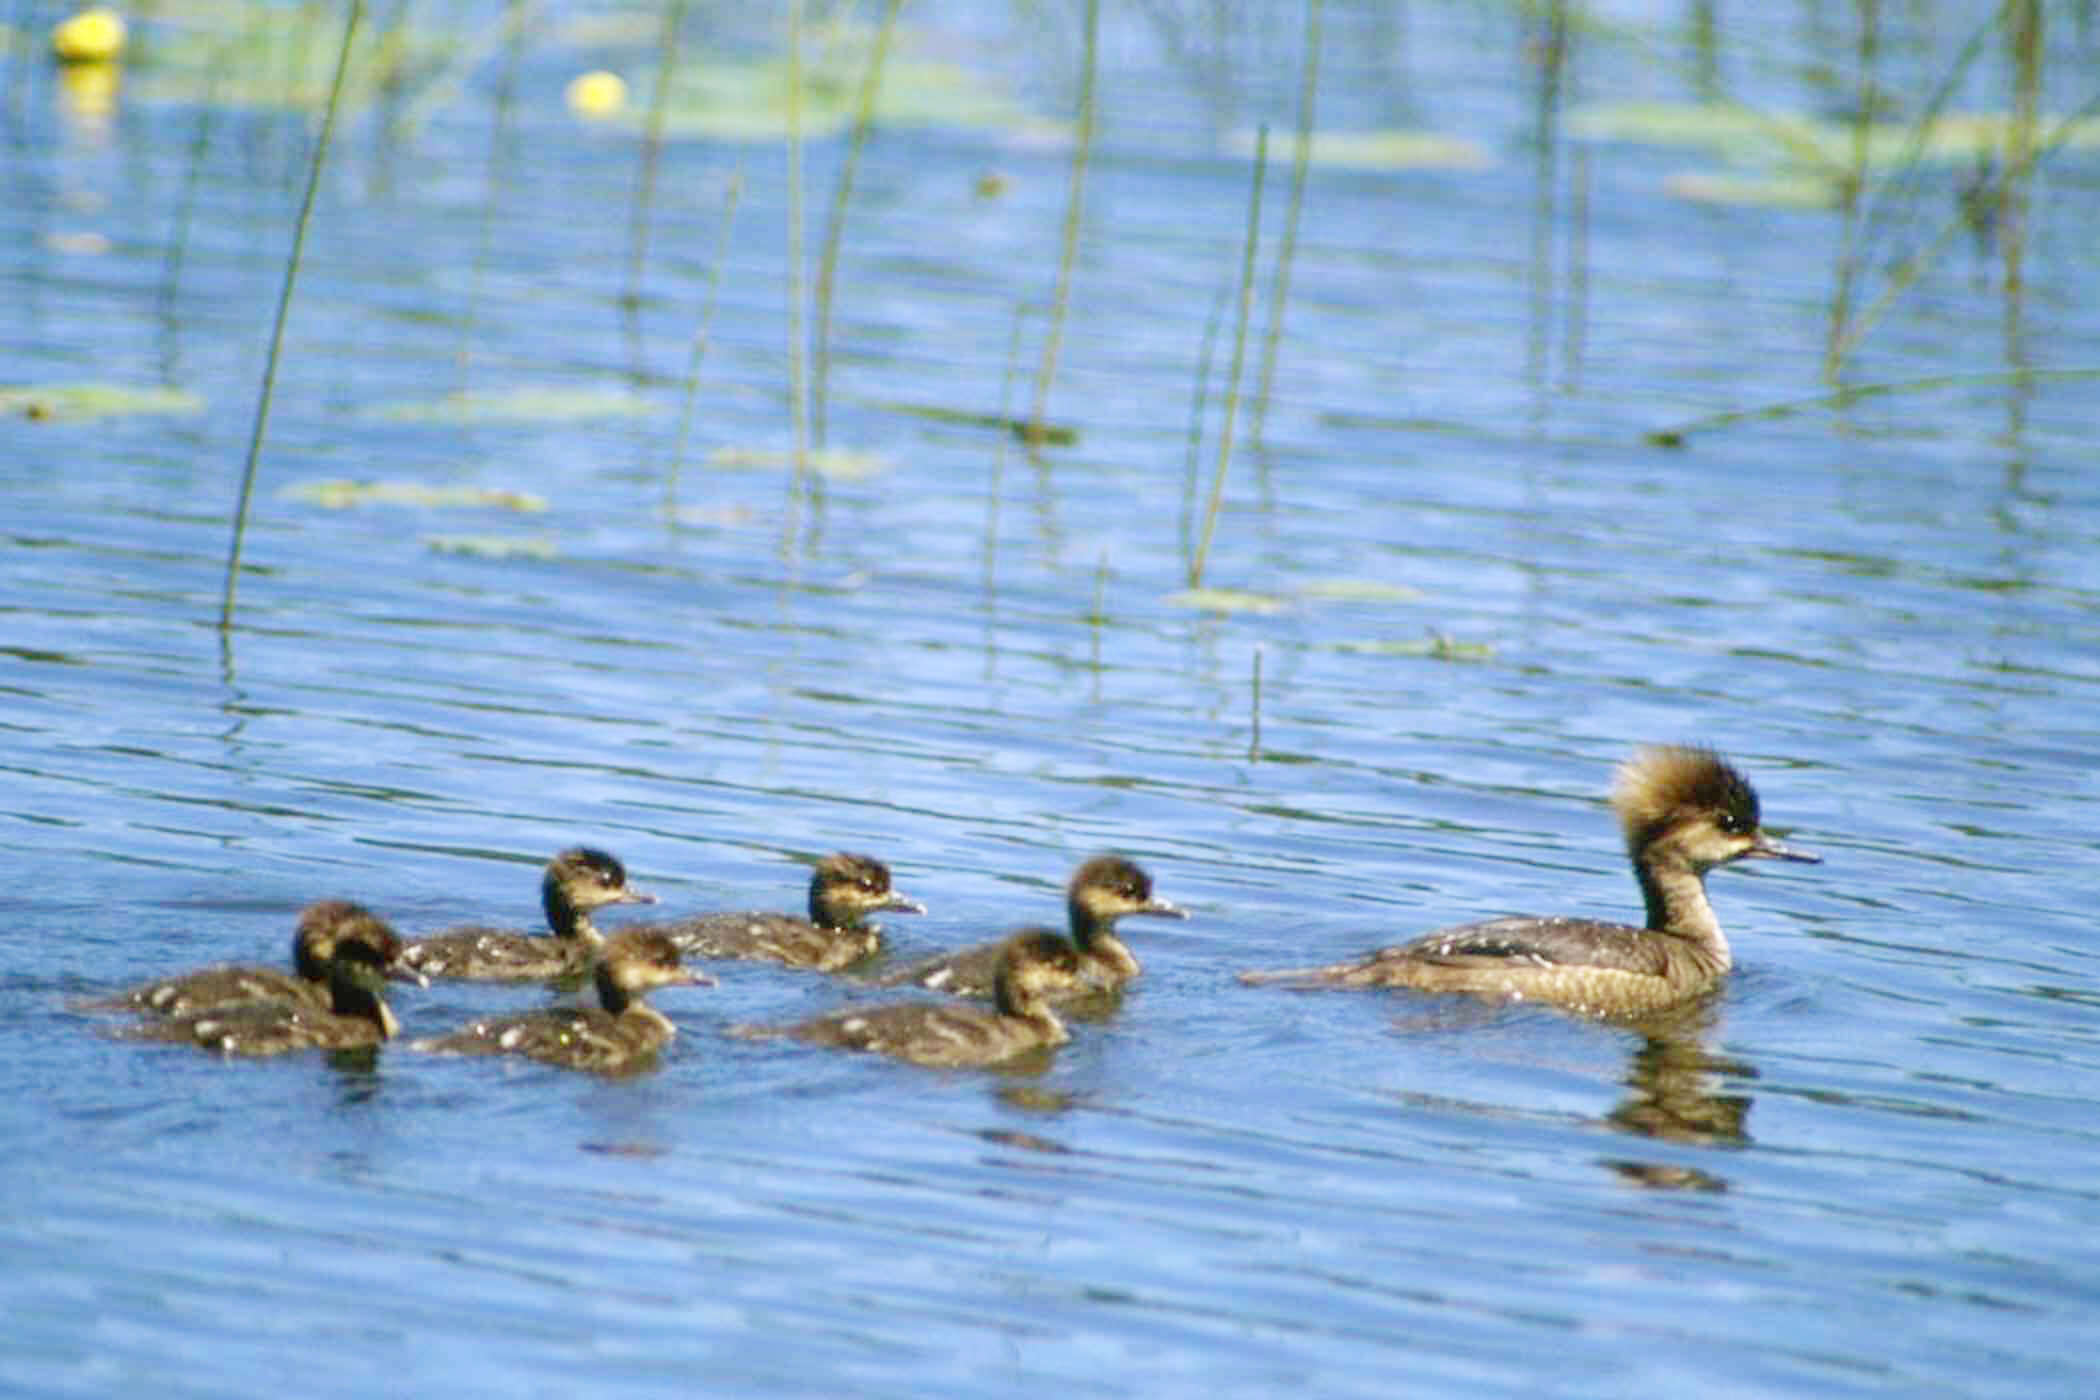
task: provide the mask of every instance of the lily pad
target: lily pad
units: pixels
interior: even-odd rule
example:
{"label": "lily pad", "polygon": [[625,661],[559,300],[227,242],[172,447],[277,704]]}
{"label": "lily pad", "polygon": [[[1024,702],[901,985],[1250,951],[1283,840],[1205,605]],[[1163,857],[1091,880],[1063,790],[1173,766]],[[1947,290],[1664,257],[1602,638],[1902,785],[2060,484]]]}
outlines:
{"label": "lily pad", "polygon": [[[302,6],[282,9],[194,5],[181,7],[183,21],[149,47],[129,92],[147,102],[209,103],[248,109],[318,109],[327,103],[343,36],[342,14],[330,7]],[[395,23],[380,28],[368,23],[357,33],[344,78],[343,105],[355,111],[384,90],[411,89],[439,73],[461,44],[455,33]]]}
{"label": "lily pad", "polygon": [[1813,175],[1751,177],[1687,171],[1667,178],[1664,187],[1669,194],[1689,202],[1722,206],[1804,210],[1823,210],[1837,205],[1839,193],[1832,181]]}
{"label": "lily pad", "polygon": [[[808,469],[829,480],[858,481],[870,479],[888,469],[888,461],[878,454],[838,448],[811,449],[803,455]],[[707,458],[707,466],[717,470],[787,470],[793,468],[794,456],[790,451],[725,447],[716,450]]]}
{"label": "lily pad", "polygon": [[525,513],[543,512],[547,507],[546,499],[530,492],[460,485],[435,487],[413,482],[359,481],[333,479],[296,484],[282,489],[280,496],[332,509],[345,509],[371,504],[431,508],[493,508]]}
{"label": "lily pad", "polygon": [[[1312,132],[1308,163],[1317,166],[1369,170],[1474,170],[1487,168],[1495,162],[1486,148],[1474,141],[1423,130],[1389,129],[1353,131]],[[1278,137],[1272,133],[1269,145],[1271,163],[1292,161],[1295,155],[1295,136]],[[1230,145],[1238,155],[1253,156],[1257,145],[1257,134],[1243,131],[1234,133]]]}
{"label": "lily pad", "polygon": [[1346,653],[1391,656],[1421,657],[1448,661],[1481,662],[1492,659],[1496,653],[1490,644],[1466,642],[1433,631],[1427,638],[1406,640],[1382,639],[1339,642],[1335,649]]}
{"label": "lily pad", "polygon": [[663,412],[663,405],[623,390],[614,391],[524,388],[507,392],[488,394],[450,394],[435,400],[403,400],[375,405],[369,412],[388,421],[441,423],[459,425],[590,421],[595,419],[647,417]]}
{"label": "lily pad", "polygon": [[1163,600],[1171,605],[1223,614],[1271,615],[1287,611],[1290,603],[1284,598],[1250,591],[1220,588],[1194,588],[1171,593]]}
{"label": "lily pad", "polygon": [[518,558],[538,560],[553,560],[557,555],[555,542],[550,538],[538,536],[518,537],[491,535],[433,535],[426,537],[425,543],[433,552],[499,560]]}
{"label": "lily pad", "polygon": [[[1771,114],[1738,105],[1653,102],[1605,103],[1581,109],[1570,117],[1570,131],[1579,138],[1709,150],[1722,158],[1743,163],[1786,164],[1841,170],[1850,169],[1855,159],[1857,133],[1853,123],[1798,114]],[[2014,119],[2003,113],[1944,112],[1924,126],[1898,121],[1875,121],[1866,127],[1865,157],[1869,166],[1889,166],[1910,159],[1940,162],[1972,161],[2000,154],[2007,145]],[[2034,143],[2073,148],[2100,147],[2100,118],[2064,119],[2044,116],[2036,121]]]}
{"label": "lily pad", "polygon": [[1420,591],[1410,587],[1371,580],[1337,578],[1309,582],[1298,591],[1305,598],[1326,601],[1376,603],[1415,601],[1424,596]]}
{"label": "lily pad", "polygon": [[[667,135],[753,142],[782,140],[787,134],[791,89],[790,65],[783,55],[762,55],[743,60],[717,58],[682,65],[673,72],[664,103],[663,128]],[[987,79],[951,61],[913,56],[908,35],[899,35],[884,65],[871,116],[877,126],[1034,131],[1041,123]],[[835,135],[850,128],[858,116],[859,90],[869,63],[875,31],[867,26],[843,25],[826,29],[804,54],[799,95],[799,124],[805,139]],[[649,103],[641,101],[628,110],[623,119],[638,130],[650,122]]]}
{"label": "lily pad", "polygon": [[142,388],[112,384],[85,383],[35,386],[0,386],[0,416],[14,416],[36,421],[82,422],[114,417],[197,414],[203,410],[203,400],[188,391],[163,388]]}
{"label": "lily pad", "polygon": [[1755,161],[1792,148],[1805,156],[1821,154],[1824,126],[1810,117],[1769,115],[1741,105],[1659,102],[1617,102],[1582,107],[1569,116],[1569,133],[1580,139],[1711,150],[1724,157]]}

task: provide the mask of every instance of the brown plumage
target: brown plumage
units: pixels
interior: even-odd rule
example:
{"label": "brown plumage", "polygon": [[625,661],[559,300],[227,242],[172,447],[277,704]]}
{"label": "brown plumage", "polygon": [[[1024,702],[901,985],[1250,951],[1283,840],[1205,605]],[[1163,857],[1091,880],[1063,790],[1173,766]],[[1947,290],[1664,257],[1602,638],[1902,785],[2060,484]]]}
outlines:
{"label": "brown plumage", "polygon": [[384,922],[357,909],[362,918],[355,930],[338,937],[328,960],[329,1006],[322,1008],[304,1000],[253,1001],[144,1021],[124,1034],[126,1038],[186,1042],[228,1056],[261,1057],[305,1049],[345,1050],[374,1047],[398,1033],[398,1023],[383,996],[390,968],[398,979],[415,977],[400,967],[401,941]]}
{"label": "brown plumage", "polygon": [[[1072,942],[1079,956],[1080,981],[1053,994],[1052,1000],[1067,1000],[1096,989],[1113,989],[1137,976],[1143,967],[1114,931],[1117,919],[1131,915],[1188,918],[1187,911],[1154,895],[1150,876],[1134,862],[1120,856],[1104,855],[1082,862],[1067,884],[1067,910]],[[993,995],[996,967],[1005,942],[986,943],[918,962],[874,980],[881,986],[916,985],[958,996],[983,998]]]}
{"label": "brown plumage", "polygon": [[1820,858],[1782,845],[1761,831],[1759,799],[1747,779],[1709,749],[1674,746],[1644,747],[1619,768],[1612,798],[1647,909],[1644,928],[1579,918],[1517,916],[1446,928],[1351,961],[1319,967],[1243,973],[1242,982],[1343,986],[1389,986],[1543,1002],[1594,1015],[1632,1015],[1675,1005],[1711,990],[1732,965],[1731,951],[1704,893],[1704,875],[1713,868],[1750,857],[1812,862]]}
{"label": "brown plumage", "polygon": [[[329,965],[335,948],[341,940],[362,938],[379,947],[387,938],[397,950],[403,946],[384,922],[359,905],[339,900],[323,900],[307,906],[300,915],[293,940],[293,973],[275,968],[244,965],[221,965],[159,979],[109,996],[76,1003],[77,1009],[92,1011],[126,1011],[149,1015],[176,1016],[246,1004],[288,1001],[324,1010],[330,1008]],[[389,967],[404,974],[404,980],[422,981],[404,968]]]}
{"label": "brown plumage", "polygon": [[628,1072],[646,1065],[677,1034],[673,1023],[642,999],[649,990],[663,986],[712,984],[713,978],[681,968],[678,949],[666,936],[644,930],[624,930],[606,941],[594,967],[594,983],[600,1004],[597,1008],[565,1007],[477,1019],[454,1033],[411,1041],[409,1049],[468,1055],[516,1054],[561,1067],[608,1073]]}
{"label": "brown plumage", "polygon": [[604,939],[588,917],[593,910],[611,905],[656,903],[656,896],[629,889],[624,865],[607,851],[578,846],[561,852],[543,869],[542,905],[552,937],[533,936],[521,930],[471,926],[448,929],[412,942],[404,955],[408,965],[429,977],[499,981],[554,980],[587,972]]}
{"label": "brown plumage", "polygon": [[668,935],[688,957],[774,961],[792,967],[834,972],[873,955],[881,947],[881,929],[867,918],[878,911],[924,914],[924,906],[892,887],[890,871],[882,862],[866,855],[834,852],[817,863],[809,881],[808,918],[781,913],[718,913],[671,921],[632,925]]}
{"label": "brown plumage", "polygon": [[1077,953],[1063,937],[1046,928],[1029,928],[1013,933],[1000,947],[992,1008],[949,1002],[898,1003],[845,1009],[789,1027],[739,1027],[733,1032],[748,1039],[787,1035],[817,1045],[887,1055],[921,1065],[939,1068],[991,1066],[1030,1051],[1063,1043],[1070,1036],[1049,1005],[1052,996],[1079,986],[1082,973]]}

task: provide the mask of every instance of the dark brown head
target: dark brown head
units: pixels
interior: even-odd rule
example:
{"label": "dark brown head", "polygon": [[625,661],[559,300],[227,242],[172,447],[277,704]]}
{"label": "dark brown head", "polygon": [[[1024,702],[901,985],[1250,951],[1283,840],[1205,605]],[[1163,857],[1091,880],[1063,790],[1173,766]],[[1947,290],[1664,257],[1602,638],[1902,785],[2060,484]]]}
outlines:
{"label": "dark brown head", "polygon": [[1115,920],[1128,914],[1188,918],[1186,910],[1153,895],[1151,877],[1135,863],[1121,856],[1104,855],[1090,859],[1079,866],[1068,884],[1068,906],[1074,935],[1084,946],[1093,933],[1111,931]]}
{"label": "dark brown head", "polygon": [[347,933],[338,940],[329,962],[328,977],[332,1009],[337,1015],[371,1020],[378,1028],[382,1039],[390,1039],[399,1032],[399,1025],[385,998],[385,983],[402,947],[400,941],[382,921],[368,915],[364,916],[377,928]]}
{"label": "dark brown head", "polygon": [[549,925],[558,934],[565,936],[577,931],[577,918],[599,908],[615,904],[656,903],[656,896],[628,888],[625,868],[615,856],[597,848],[575,847],[560,852],[545,868],[542,887],[544,908]]}
{"label": "dark brown head", "polygon": [[376,954],[386,977],[427,987],[427,977],[398,961],[406,946],[386,921],[359,904],[341,900],[322,900],[309,905],[301,913],[294,939],[294,960],[301,978],[326,983],[337,950],[346,943],[358,943]]}
{"label": "dark brown head", "polygon": [[882,862],[866,855],[840,852],[825,856],[814,868],[809,887],[810,920],[823,927],[843,929],[859,927],[868,915],[883,911],[923,915],[925,906],[892,888],[890,871]]}
{"label": "dark brown head", "polygon": [[1082,969],[1077,951],[1067,939],[1047,927],[1033,926],[1014,931],[1002,944],[994,976],[994,999],[1002,1014],[1032,1016],[1043,1014],[1045,999],[1053,993],[1082,985]]}
{"label": "dark brown head", "polygon": [[675,985],[714,985],[714,977],[682,967],[678,946],[665,934],[634,928],[608,938],[597,960],[595,980],[602,1006],[615,1013],[656,987]]}
{"label": "dark brown head", "polygon": [[1820,857],[1782,845],[1762,832],[1759,798],[1748,780],[1710,749],[1684,746],[1648,746],[1640,749],[1618,769],[1611,803],[1620,820],[1630,854],[1641,863],[1674,857],[1699,873],[1742,858],[1771,858],[1815,862]]}

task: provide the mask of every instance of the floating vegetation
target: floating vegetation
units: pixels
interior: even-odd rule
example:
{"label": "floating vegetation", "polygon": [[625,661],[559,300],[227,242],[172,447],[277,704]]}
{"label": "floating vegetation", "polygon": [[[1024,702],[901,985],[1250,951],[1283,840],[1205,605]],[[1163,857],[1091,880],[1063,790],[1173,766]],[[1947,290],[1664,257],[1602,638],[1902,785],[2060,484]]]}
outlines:
{"label": "floating vegetation", "polygon": [[332,509],[346,509],[369,505],[403,506],[428,509],[465,508],[488,508],[536,514],[547,509],[546,499],[530,492],[462,485],[435,487],[413,482],[360,481],[333,479],[289,485],[279,492],[280,497]]}
{"label": "floating vegetation", "polygon": [[1806,210],[1822,210],[1837,207],[1841,193],[1836,181],[1817,175],[1734,176],[1699,172],[1687,172],[1666,178],[1664,189],[1672,196],[1692,202],[1719,206]]}
{"label": "floating vegetation", "polygon": [[1224,614],[1274,615],[1307,604],[1335,603],[1387,604],[1417,601],[1423,596],[1420,591],[1406,586],[1371,580],[1336,578],[1311,581],[1286,594],[1224,588],[1194,587],[1174,592],[1165,599],[1168,604]]}
{"label": "floating vegetation", "polygon": [[[672,72],[663,113],[664,135],[739,141],[783,140],[788,130],[792,66],[786,56],[755,56],[744,59],[721,58],[681,65]],[[1034,117],[983,77],[953,62],[894,54],[885,61],[873,99],[872,122],[878,126],[1007,130],[1039,135],[1054,125]],[[856,120],[860,88],[878,33],[872,26],[832,25],[801,57],[798,121],[805,140],[844,133]],[[643,116],[632,112],[621,119],[639,129]]]}
{"label": "floating vegetation", "polygon": [[[334,8],[310,5],[284,9],[198,5],[183,8],[182,21],[147,49],[130,91],[142,100],[252,109],[319,109],[328,102],[344,25]],[[349,54],[339,104],[346,110],[360,109],[382,92],[410,90],[438,76],[461,44],[454,30],[421,29],[400,22],[382,29],[365,26]]]}
{"label": "floating vegetation", "polygon": [[406,400],[377,404],[368,411],[374,416],[395,422],[461,425],[590,421],[594,419],[647,417],[664,411],[663,405],[624,390],[552,389],[541,387],[494,393],[452,393],[435,400]]}
{"label": "floating vegetation", "polygon": [[1378,603],[1416,601],[1424,596],[1419,590],[1406,586],[1371,580],[1337,578],[1311,581],[1298,590],[1304,598],[1320,601]]}
{"label": "floating vegetation", "polygon": [[[1855,123],[1796,114],[1767,114],[1739,105],[1650,102],[1600,104],[1582,109],[1570,117],[1570,133],[1584,139],[1703,149],[1736,163],[1808,166],[1836,171],[1851,169],[1858,132]],[[1870,122],[1865,131],[1865,163],[1889,167],[1910,160],[1949,163],[1972,162],[2002,154],[2015,121],[2010,115],[1991,113],[1944,113],[1923,125],[1884,121]],[[2100,148],[2100,118],[2084,117],[2066,121],[2044,118],[2039,125],[2053,147]]]}
{"label": "floating vegetation", "polygon": [[[838,448],[805,450],[800,459],[804,469],[835,481],[860,481],[872,478],[888,470],[888,460],[879,454]],[[727,447],[717,449],[708,456],[707,466],[726,471],[742,470],[793,469],[797,462],[797,454],[787,451]]]}
{"label": "floating vegetation", "polygon": [[1292,604],[1284,597],[1245,590],[1210,587],[1199,587],[1181,590],[1168,594],[1164,601],[1170,605],[1228,615],[1273,615],[1287,611]]}
{"label": "floating vegetation", "polygon": [[427,535],[425,542],[432,552],[496,560],[512,559],[553,560],[558,556],[553,539],[541,536],[515,537],[492,535],[463,535]]}
{"label": "floating vegetation", "polygon": [[954,409],[939,405],[886,401],[874,405],[888,411],[937,422],[1005,431],[1029,445],[1071,446],[1079,441],[1079,433],[1077,427],[1053,422],[1035,423],[1025,418],[1004,414],[993,414]]}
{"label": "floating vegetation", "polygon": [[44,234],[41,242],[46,249],[66,256],[83,257],[104,256],[111,252],[114,245],[107,235],[91,230],[55,231]]}
{"label": "floating vegetation", "polygon": [[203,400],[188,391],[163,388],[140,388],[120,385],[87,383],[33,386],[0,386],[0,414],[42,422],[85,422],[115,417],[192,415],[203,411]]}
{"label": "floating vegetation", "polygon": [[[1495,161],[1486,148],[1470,140],[1421,130],[1389,129],[1358,131],[1315,131],[1311,136],[1308,160],[1313,166],[1390,171],[1421,170],[1476,170],[1491,167]],[[1235,132],[1230,143],[1235,153],[1251,157],[1257,145],[1257,132]]]}
{"label": "floating vegetation", "polygon": [[1490,644],[1461,641],[1432,629],[1428,637],[1411,640],[1391,640],[1385,639],[1338,642],[1334,649],[1345,653],[1387,656],[1420,657],[1437,660],[1463,662],[1484,662],[1492,659],[1496,653]]}

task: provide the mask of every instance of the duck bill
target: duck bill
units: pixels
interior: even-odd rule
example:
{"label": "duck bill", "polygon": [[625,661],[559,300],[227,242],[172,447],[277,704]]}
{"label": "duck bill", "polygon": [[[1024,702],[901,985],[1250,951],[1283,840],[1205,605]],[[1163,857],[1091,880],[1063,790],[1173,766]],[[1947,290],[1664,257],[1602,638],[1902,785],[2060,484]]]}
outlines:
{"label": "duck bill", "polygon": [[719,981],[709,973],[692,969],[681,969],[680,973],[670,985],[697,986],[717,986]]}
{"label": "duck bill", "polygon": [[927,912],[925,906],[920,902],[900,892],[892,892],[878,908],[890,912],[922,915]]}
{"label": "duck bill", "polygon": [[656,904],[659,898],[653,894],[624,887],[610,902],[617,904]]}
{"label": "duck bill", "polygon": [[400,1031],[400,1024],[389,1006],[382,1000],[377,1005],[380,1031],[383,1039],[391,1040],[398,1036]]}
{"label": "duck bill", "polygon": [[412,966],[398,961],[388,964],[385,970],[385,977],[389,980],[413,985],[426,990],[429,986],[429,980],[426,974]]}
{"label": "duck bill", "polygon": [[1164,899],[1154,897],[1131,913],[1187,920],[1190,916],[1188,911]]}
{"label": "duck bill", "polygon": [[1748,858],[1776,859],[1806,863],[1820,863],[1822,859],[1819,855],[1781,843],[1760,832],[1756,839],[1756,844],[1743,854]]}

